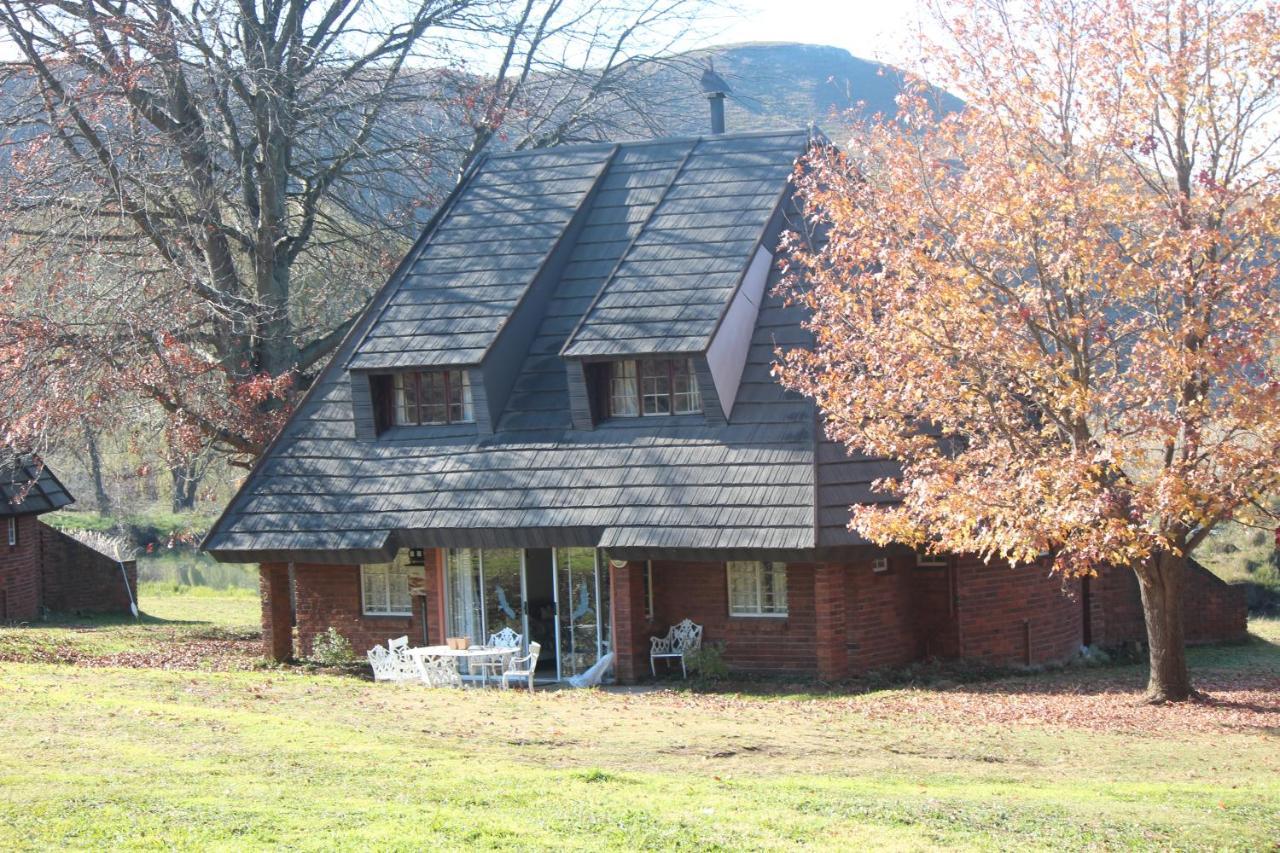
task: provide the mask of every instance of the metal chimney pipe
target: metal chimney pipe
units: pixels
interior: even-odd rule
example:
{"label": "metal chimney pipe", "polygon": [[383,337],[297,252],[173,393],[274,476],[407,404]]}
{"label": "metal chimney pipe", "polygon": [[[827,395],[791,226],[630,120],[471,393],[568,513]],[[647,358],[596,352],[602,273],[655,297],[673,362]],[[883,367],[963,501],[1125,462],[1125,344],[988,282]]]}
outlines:
{"label": "metal chimney pipe", "polygon": [[710,105],[711,133],[717,135],[725,133],[725,94],[722,92],[712,92],[707,95]]}
{"label": "metal chimney pipe", "polygon": [[709,64],[707,69],[703,73],[700,80],[702,91],[710,101],[711,123],[711,133],[717,135],[725,133],[725,98],[727,93],[731,91],[727,83],[715,72],[713,64]]}

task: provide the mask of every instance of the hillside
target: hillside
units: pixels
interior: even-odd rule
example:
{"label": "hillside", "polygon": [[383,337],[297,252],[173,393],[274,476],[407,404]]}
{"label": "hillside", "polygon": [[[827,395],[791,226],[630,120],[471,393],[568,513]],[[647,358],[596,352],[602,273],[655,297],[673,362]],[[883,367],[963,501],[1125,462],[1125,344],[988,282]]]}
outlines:
{"label": "hillside", "polygon": [[[895,113],[894,100],[901,88],[902,76],[899,70],[857,57],[842,48],[800,43],[748,43],[714,47],[684,55],[689,67],[704,67],[709,60],[733,89],[727,110],[727,130],[734,131],[817,125],[831,134],[841,123],[841,114],[856,107],[867,115]],[[673,73],[669,75],[671,87],[688,88],[688,95],[673,97],[673,118],[667,130],[672,133],[705,133],[707,121],[707,102],[693,83]],[[942,107],[946,112],[960,108],[962,101],[939,89]]]}

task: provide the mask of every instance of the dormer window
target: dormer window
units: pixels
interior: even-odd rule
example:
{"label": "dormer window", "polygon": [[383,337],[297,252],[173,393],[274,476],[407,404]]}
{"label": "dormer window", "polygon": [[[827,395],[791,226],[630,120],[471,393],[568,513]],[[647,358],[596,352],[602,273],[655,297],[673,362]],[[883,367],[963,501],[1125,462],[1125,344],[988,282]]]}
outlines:
{"label": "dormer window", "polygon": [[695,414],[702,412],[702,403],[692,359],[627,359],[608,363],[608,417],[626,418],[644,416]]}
{"label": "dormer window", "polygon": [[437,370],[394,374],[391,385],[392,396],[391,403],[392,423],[397,426],[472,423],[475,419],[469,373],[464,370]]}

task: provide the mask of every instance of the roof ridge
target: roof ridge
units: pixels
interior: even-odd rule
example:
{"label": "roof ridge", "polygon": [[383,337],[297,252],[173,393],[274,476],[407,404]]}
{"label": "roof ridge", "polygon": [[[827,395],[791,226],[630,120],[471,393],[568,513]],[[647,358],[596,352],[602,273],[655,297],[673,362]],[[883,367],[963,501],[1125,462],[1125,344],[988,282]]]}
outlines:
{"label": "roof ridge", "polygon": [[654,145],[664,145],[733,139],[763,138],[773,136],[793,136],[799,134],[809,134],[810,129],[805,126],[788,128],[692,135],[686,135],[633,139],[623,139],[611,142],[598,142],[525,149],[513,151],[490,153],[489,158],[494,160],[507,159],[553,153],[575,153],[596,148],[607,148],[612,146],[639,147]]}

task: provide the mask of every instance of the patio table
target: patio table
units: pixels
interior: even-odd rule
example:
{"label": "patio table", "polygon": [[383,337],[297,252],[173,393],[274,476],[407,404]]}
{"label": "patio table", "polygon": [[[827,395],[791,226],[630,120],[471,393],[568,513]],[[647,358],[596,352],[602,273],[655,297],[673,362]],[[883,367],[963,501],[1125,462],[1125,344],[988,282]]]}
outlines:
{"label": "patio table", "polygon": [[[469,665],[471,661],[487,661],[495,659],[503,661],[519,654],[520,650],[514,647],[501,647],[471,646],[466,649],[453,649],[444,644],[406,649],[406,653],[414,662],[420,674],[426,679],[425,663],[428,658],[446,657],[455,659],[455,666],[465,660]],[[487,685],[487,668],[480,676],[481,683]],[[464,679],[475,681],[477,676],[468,674]]]}

